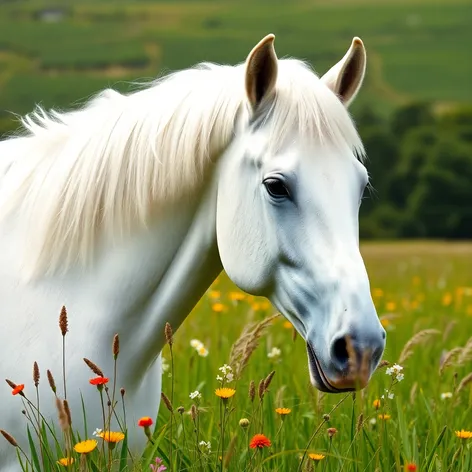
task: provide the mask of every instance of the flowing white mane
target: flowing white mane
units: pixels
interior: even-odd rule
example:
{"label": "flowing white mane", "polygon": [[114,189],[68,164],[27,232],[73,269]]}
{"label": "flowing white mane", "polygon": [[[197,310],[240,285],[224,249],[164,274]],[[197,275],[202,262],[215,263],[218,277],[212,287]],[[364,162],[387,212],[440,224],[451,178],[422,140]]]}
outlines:
{"label": "flowing white mane", "polygon": [[[110,90],[105,90],[81,109],[64,113],[46,112],[40,108],[22,120],[25,135],[14,138],[18,150],[0,188],[0,212],[4,216],[11,211],[25,211],[31,228],[28,260],[35,272],[45,272],[90,259],[99,232],[107,231],[111,234],[120,234],[138,224],[145,225],[153,211],[197,190],[210,163],[221,153],[234,137],[236,119],[240,116],[247,121],[249,117],[244,86],[244,64],[233,67],[203,63],[193,68],[171,74],[152,83],[148,88],[126,95]],[[364,155],[362,144],[346,109],[336,97],[303,62],[291,59],[280,60],[275,99],[272,104],[267,122],[271,135],[269,143],[275,153],[289,136],[349,148],[360,156]]]}

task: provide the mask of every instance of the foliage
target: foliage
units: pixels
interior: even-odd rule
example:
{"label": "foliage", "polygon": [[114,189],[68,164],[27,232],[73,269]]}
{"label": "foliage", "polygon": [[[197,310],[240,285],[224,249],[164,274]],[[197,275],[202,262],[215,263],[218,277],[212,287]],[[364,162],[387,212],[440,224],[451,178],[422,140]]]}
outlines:
{"label": "foliage", "polygon": [[[372,282],[372,293],[381,321],[388,333],[384,359],[391,363],[375,372],[369,386],[356,394],[327,395],[316,391],[309,383],[305,344],[293,331],[292,325],[280,316],[273,319],[263,332],[243,328],[249,324],[257,325],[274,313],[267,301],[239,292],[223,274],[218,278],[177,333],[166,336],[173,341],[164,348],[163,392],[171,406],[162,405],[149,442],[143,429],[143,452],[134,467],[125,464],[123,440],[112,451],[112,470],[174,470],[224,470],[228,471],[251,470],[321,470],[327,472],[374,470],[463,471],[472,467],[471,440],[458,437],[456,431],[469,430],[472,417],[472,378],[470,374],[472,315],[472,288],[470,284],[471,244],[422,243],[404,244],[366,244],[361,247]],[[233,368],[227,366],[233,346],[257,332],[259,346],[251,354],[239,379],[233,376]],[[67,470],[108,470],[109,449],[103,454],[100,439],[98,446],[81,461],[77,452],[72,453],[77,460]],[[41,454],[36,441],[35,454],[31,454],[28,443],[21,445],[32,462],[41,462]],[[64,457],[63,439],[58,437],[62,451],[50,450],[54,458]],[[271,445],[258,450],[249,448],[250,442],[268,445],[267,438]],[[26,384],[24,392],[35,390],[27,379],[17,379]],[[39,466],[35,470],[65,470],[57,464],[51,468]],[[222,387],[231,389],[217,394],[230,397],[226,401],[214,393]],[[120,350],[117,365],[119,371],[121,357],[131,354]],[[112,395],[113,378],[110,374],[108,395]],[[251,400],[251,381],[255,381],[255,393]],[[260,380],[267,383],[260,396]],[[156,456],[163,460],[162,464],[153,462]],[[127,424],[128,431],[139,426]],[[142,426],[149,423],[150,418],[144,418]],[[72,417],[83,414],[72,411]],[[99,421],[88,428],[100,426]]]}

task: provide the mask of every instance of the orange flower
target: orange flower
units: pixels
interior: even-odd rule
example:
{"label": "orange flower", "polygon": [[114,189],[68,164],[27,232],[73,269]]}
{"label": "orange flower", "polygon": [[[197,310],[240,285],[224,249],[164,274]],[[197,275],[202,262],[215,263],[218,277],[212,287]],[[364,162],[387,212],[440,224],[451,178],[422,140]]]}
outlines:
{"label": "orange flower", "polygon": [[417,471],[417,467],[415,463],[407,463],[405,469],[410,472],[415,472]]}
{"label": "orange flower", "polygon": [[307,456],[314,461],[320,461],[324,459],[325,457],[325,455],[317,453],[311,453]]}
{"label": "orange flower", "polygon": [[89,383],[92,385],[99,386],[107,384],[109,382],[109,378],[98,376],[100,377],[96,377],[89,380]]}
{"label": "orange flower", "polygon": [[258,448],[261,449],[265,447],[270,447],[271,445],[271,441],[263,434],[258,434],[254,435],[250,442],[250,448],[254,449]]}
{"label": "orange flower", "polygon": [[141,417],[138,422],[138,426],[143,427],[150,427],[153,423],[153,422],[152,418],[148,417]]}
{"label": "orange flower", "polygon": [[14,395],[21,394],[21,393],[24,389],[24,384],[18,384],[12,391],[12,395]]}
{"label": "orange flower", "polygon": [[291,409],[287,408],[276,408],[275,411],[278,414],[282,416],[287,415],[291,413]]}
{"label": "orange flower", "polygon": [[472,437],[472,431],[467,431],[462,429],[461,431],[455,431],[455,434],[458,438],[463,439],[471,439]]}
{"label": "orange flower", "polygon": [[377,399],[373,401],[373,406],[375,409],[379,409],[381,405],[381,403],[380,399]]}
{"label": "orange flower", "polygon": [[215,392],[216,396],[217,396],[225,400],[226,400],[231,397],[235,394],[236,390],[235,390],[231,388],[218,388],[220,389],[216,389]]}
{"label": "orange flower", "polygon": [[66,458],[62,458],[57,461],[58,464],[66,467],[71,465],[74,463],[74,459],[73,458],[65,457]]}
{"label": "orange flower", "polygon": [[378,415],[379,419],[385,420],[389,420],[391,417],[391,415],[387,414],[380,414]]}

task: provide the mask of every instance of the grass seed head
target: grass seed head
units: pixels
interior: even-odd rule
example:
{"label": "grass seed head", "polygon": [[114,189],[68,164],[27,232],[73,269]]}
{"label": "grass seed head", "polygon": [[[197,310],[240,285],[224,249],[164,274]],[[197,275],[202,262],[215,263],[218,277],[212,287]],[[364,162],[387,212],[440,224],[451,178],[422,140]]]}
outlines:
{"label": "grass seed head", "polygon": [[64,337],[68,331],[68,320],[67,311],[65,306],[62,306],[59,319],[59,325],[61,332],[62,336]]}
{"label": "grass seed head", "polygon": [[35,360],[33,367],[33,379],[35,387],[38,387],[40,378],[40,374],[39,367],[36,361]]}
{"label": "grass seed head", "polygon": [[166,322],[165,329],[165,335],[166,341],[169,345],[171,348],[173,344],[173,332],[171,326],[168,322]]}
{"label": "grass seed head", "polygon": [[54,394],[56,394],[56,386],[54,378],[50,370],[47,370],[47,374],[48,382],[50,386],[50,387]]}
{"label": "grass seed head", "polygon": [[97,376],[104,377],[103,371],[94,363],[88,359],[87,358],[83,358],[83,359],[86,364]]}
{"label": "grass seed head", "polygon": [[170,400],[163,391],[162,393],[161,391],[161,397],[164,403],[168,410],[172,413],[173,411],[173,407]]}
{"label": "grass seed head", "polygon": [[255,384],[254,380],[251,380],[249,388],[249,397],[252,403],[254,400],[256,392],[255,385]]}
{"label": "grass seed head", "polygon": [[119,334],[115,334],[113,339],[112,350],[115,361],[116,360],[118,356],[120,348],[119,338]]}
{"label": "grass seed head", "polygon": [[18,447],[18,444],[14,437],[9,434],[9,433],[2,429],[0,429],[0,432],[2,435],[12,446],[17,447]]}

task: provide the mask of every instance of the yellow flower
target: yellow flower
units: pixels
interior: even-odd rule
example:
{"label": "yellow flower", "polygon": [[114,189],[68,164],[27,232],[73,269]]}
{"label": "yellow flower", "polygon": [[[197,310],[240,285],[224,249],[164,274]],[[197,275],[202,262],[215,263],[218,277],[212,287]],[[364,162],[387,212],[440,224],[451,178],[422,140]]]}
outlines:
{"label": "yellow flower", "polygon": [[389,311],[394,311],[396,308],[396,303],[392,301],[386,303],[386,310]]}
{"label": "yellow flower", "polygon": [[293,326],[291,322],[289,321],[284,321],[283,326],[283,327],[287,329],[291,329]]}
{"label": "yellow flower", "polygon": [[391,417],[391,415],[387,414],[380,414],[378,415],[379,419],[385,420],[389,420]]}
{"label": "yellow flower", "polygon": [[215,312],[219,313],[223,312],[226,308],[224,304],[220,303],[214,303],[212,306],[212,310]]}
{"label": "yellow flower", "polygon": [[380,321],[383,327],[385,328],[389,326],[390,324],[390,320],[387,318],[381,318]]}
{"label": "yellow flower", "polygon": [[203,346],[198,347],[197,351],[199,356],[203,357],[207,357],[208,355],[208,351],[205,346],[201,345]]}
{"label": "yellow flower", "polygon": [[384,291],[383,290],[379,288],[376,288],[372,290],[372,295],[375,297],[382,297],[384,295]]}
{"label": "yellow flower", "polygon": [[73,464],[74,463],[74,459],[72,458],[62,458],[58,460],[57,463],[63,466],[68,466]]}
{"label": "yellow flower", "polygon": [[235,301],[240,301],[244,300],[245,296],[245,294],[241,292],[230,292],[229,295],[230,300]]}
{"label": "yellow flower", "polygon": [[270,309],[271,305],[271,303],[269,301],[265,300],[263,301],[262,301],[260,305],[262,310],[266,310]]}
{"label": "yellow flower", "polygon": [[105,431],[100,433],[99,436],[109,443],[117,443],[123,440],[125,436],[124,433],[120,432]]}
{"label": "yellow flower", "polygon": [[95,449],[97,445],[97,441],[95,440],[85,440],[83,441],[78,443],[74,446],[74,450],[78,453],[83,454],[89,453]]}
{"label": "yellow flower", "polygon": [[472,437],[472,431],[467,431],[462,429],[461,431],[455,431],[456,436],[461,439],[471,439]]}
{"label": "yellow flower", "polygon": [[325,457],[325,455],[317,453],[310,453],[308,457],[314,461],[320,461],[324,459]]}
{"label": "yellow flower", "polygon": [[209,298],[214,299],[219,299],[221,295],[221,292],[217,290],[210,290],[208,294]]}
{"label": "yellow flower", "polygon": [[451,304],[452,300],[452,295],[448,292],[447,292],[443,295],[442,302],[443,306],[449,306]]}
{"label": "yellow flower", "polygon": [[215,390],[215,394],[219,397],[223,399],[227,399],[231,397],[235,394],[236,390],[229,388],[223,387],[225,388],[220,388]]}
{"label": "yellow flower", "polygon": [[276,408],[275,411],[278,414],[282,416],[287,415],[291,413],[291,409],[287,408]]}
{"label": "yellow flower", "polygon": [[257,311],[261,310],[261,303],[257,302],[254,302],[252,305],[252,309],[255,311]]}
{"label": "yellow flower", "polygon": [[375,399],[373,402],[373,406],[375,409],[379,409],[381,405],[381,403],[380,399]]}

